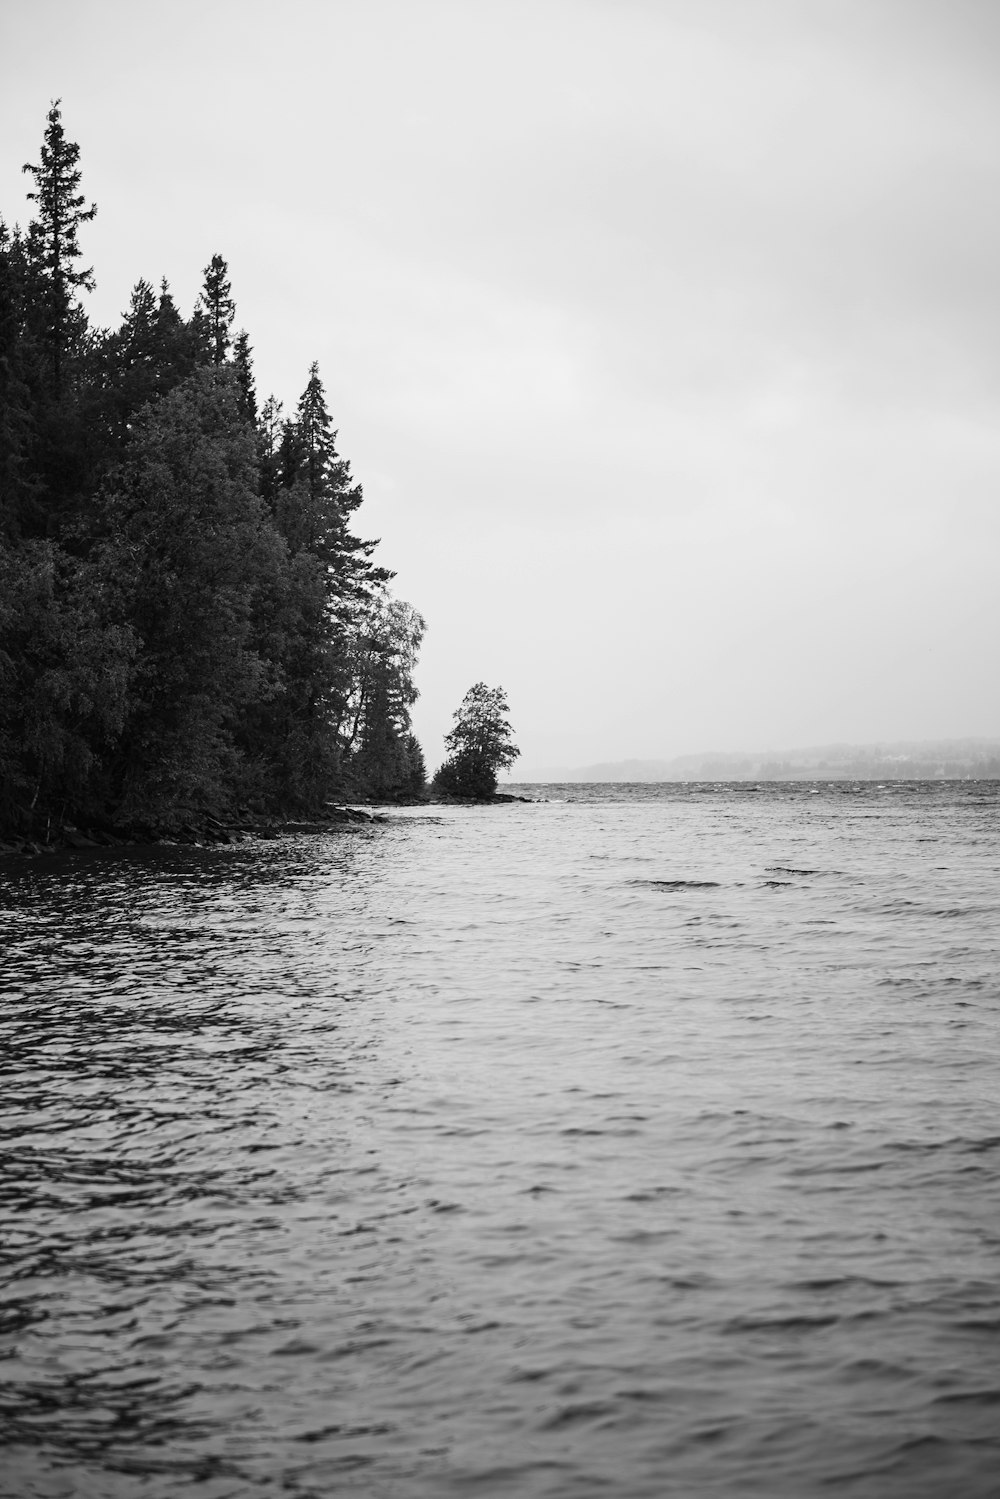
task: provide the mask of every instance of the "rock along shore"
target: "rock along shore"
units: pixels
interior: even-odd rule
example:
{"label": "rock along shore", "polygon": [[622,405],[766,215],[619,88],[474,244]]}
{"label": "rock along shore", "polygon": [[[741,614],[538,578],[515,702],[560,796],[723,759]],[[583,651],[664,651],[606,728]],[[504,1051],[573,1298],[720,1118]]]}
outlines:
{"label": "rock along shore", "polygon": [[[352,804],[330,804],[316,817],[294,819],[243,817],[223,820],[207,814],[192,815],[188,821],[166,824],[136,820],[126,823],[79,826],[70,823],[50,824],[26,834],[9,831],[0,834],[0,855],[34,856],[81,849],[192,845],[197,846],[232,845],[252,839],[275,839],[286,833],[323,833],[354,826],[388,822],[391,814]],[[526,802],[531,799],[498,792],[490,799],[473,800],[438,794],[412,798],[394,805],[430,807],[437,805],[473,806]]]}

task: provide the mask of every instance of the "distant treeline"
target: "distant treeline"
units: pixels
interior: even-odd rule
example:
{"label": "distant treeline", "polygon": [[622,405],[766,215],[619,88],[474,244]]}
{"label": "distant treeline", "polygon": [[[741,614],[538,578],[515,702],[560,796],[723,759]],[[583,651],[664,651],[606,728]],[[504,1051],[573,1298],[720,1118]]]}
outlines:
{"label": "distant treeline", "polygon": [[835,745],[777,753],[713,753],[680,756],[668,761],[628,760],[574,768],[550,768],[530,778],[535,780],[617,783],[660,782],[866,780],[1000,779],[1000,741],[964,739],[943,741],[894,743],[875,745]]}
{"label": "distant treeline", "polygon": [[405,796],[425,783],[423,756],[410,731],[414,663],[425,625],[419,614],[388,591],[392,574],[372,561],[376,542],[358,539],[351,527],[363,494],[340,455],[315,364],[292,416],[272,397],[259,406],[248,335],[237,331],[227,263],[213,255],[192,317],[183,317],[166,285],[139,280],[118,329],[91,328],[79,298],[94,278],[81,264],[80,230],[97,212],[82,193],[78,146],[66,138],[57,103],[49,112],[39,162],[30,166],[32,216],[26,233],[0,222],[0,824],[25,827],[44,820],[181,822],[197,813],[310,812],[335,795]]}

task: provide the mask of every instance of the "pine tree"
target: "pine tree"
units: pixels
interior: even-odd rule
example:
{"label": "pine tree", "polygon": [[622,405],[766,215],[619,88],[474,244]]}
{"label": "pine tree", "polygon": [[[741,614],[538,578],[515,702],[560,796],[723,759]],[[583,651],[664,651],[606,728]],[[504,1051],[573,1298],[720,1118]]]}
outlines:
{"label": "pine tree", "polygon": [[252,351],[246,331],[241,329],[233,345],[233,361],[241,394],[241,408],[246,419],[256,427],[258,422],[258,411],[252,359]]}
{"label": "pine tree", "polygon": [[168,393],[191,374],[197,362],[198,343],[193,327],[184,323],[167,281],[164,277],[160,285],[160,292],[155,318],[155,341],[160,393]]}
{"label": "pine tree", "polygon": [[79,226],[95,217],[97,209],[80,191],[79,145],[65,139],[58,99],[50,107],[39,165],[25,164],[23,170],[34,179],[34,189],[26,196],[35,203],[37,216],[29,224],[28,251],[44,285],[41,331],[47,354],[52,388],[57,395],[61,392],[67,353],[82,337],[87,324],[76,298],[80,291],[93,289],[93,269],[80,269],[76,263],[82,257],[78,237]]}
{"label": "pine tree", "polygon": [[383,591],[392,573],[372,563],[375,542],[358,539],[351,527],[363,493],[340,455],[316,364],[290,421],[272,397],[258,414],[251,345],[245,331],[232,338],[235,310],[225,259],[213,255],[192,318],[182,318],[167,285],[137,281],[117,331],[91,332],[80,298],[94,280],[82,263],[79,229],[97,213],[82,193],[78,146],[65,138],[58,100],[50,107],[39,162],[31,166],[33,217],[26,235],[0,228],[0,824],[108,814],[154,822],[245,802],[314,809],[349,784],[390,795],[423,783],[422,754],[410,731],[413,665],[424,621]]}
{"label": "pine tree", "polygon": [[109,441],[118,449],[127,441],[135,414],[160,392],[160,372],[158,355],[157,300],[150,282],[141,279],[133,289],[128,310],[124,314],[120,328],[107,341],[105,350],[108,369],[106,374]]}
{"label": "pine tree", "polygon": [[260,477],[261,493],[268,506],[272,516],[276,513],[282,468],[281,445],[283,432],[282,405],[272,394],[268,398],[261,411],[258,424],[258,449],[260,457]]}
{"label": "pine tree", "polygon": [[130,629],[108,618],[105,584],[90,563],[70,557],[52,541],[27,540],[14,549],[0,545],[0,823],[27,831],[53,814],[77,816],[102,809],[105,769],[127,712],[127,691],[135,644]]}
{"label": "pine tree", "polygon": [[231,369],[200,369],[139,416],[128,456],[106,501],[112,524],[102,559],[108,592],[140,643],[130,716],[119,754],[117,799],[132,810],[154,806],[163,817],[185,806],[222,808],[239,794],[241,768],[237,744],[242,716],[267,688],[268,668],[254,647],[254,598],[263,587],[273,588],[285,554],[256,493],[256,457],[252,435],[240,413],[237,382]]}
{"label": "pine tree", "polygon": [[[295,622],[289,631],[283,661],[285,730],[275,723],[272,738],[295,746],[295,760],[302,770],[293,777],[299,799],[331,794],[342,763],[342,730],[348,737],[357,658],[354,637],[356,617],[373,591],[388,581],[392,574],[368,561],[377,542],[361,541],[351,533],[349,521],[362,500],[361,488],[353,482],[349,463],[340,457],[317,365],[313,365],[293,419],[283,422],[275,459],[262,461],[262,486],[290,555],[291,615]],[[270,403],[265,424],[273,436],[277,409]]]}
{"label": "pine tree", "polygon": [[293,554],[303,549],[318,557],[328,570],[331,598],[342,600],[363,595],[370,587],[390,581],[392,574],[368,561],[378,542],[358,540],[349,529],[350,518],[363,501],[362,487],[353,481],[348,460],[340,458],[317,362],[310,367],[308,383],[298,403],[294,420],[284,424],[280,449],[281,491],[277,498],[278,522]]}
{"label": "pine tree", "polygon": [[221,255],[216,254],[204,271],[203,289],[200,295],[197,311],[204,317],[208,353],[211,362],[217,366],[225,362],[230,345],[230,330],[235,317],[235,303],[232,299],[227,264]]}
{"label": "pine tree", "polygon": [[30,350],[24,330],[28,273],[24,240],[18,232],[11,233],[0,219],[0,537],[11,539],[19,535],[26,516],[37,496],[28,465],[33,423],[30,385]]}

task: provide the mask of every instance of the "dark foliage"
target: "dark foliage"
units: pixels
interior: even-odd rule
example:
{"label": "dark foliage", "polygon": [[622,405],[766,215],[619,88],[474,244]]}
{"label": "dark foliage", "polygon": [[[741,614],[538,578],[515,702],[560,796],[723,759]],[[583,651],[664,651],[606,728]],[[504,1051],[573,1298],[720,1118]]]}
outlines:
{"label": "dark foliage", "polygon": [[502,688],[490,688],[480,681],[469,689],[454,716],[455,725],[444,741],[450,755],[436,773],[434,783],[437,788],[457,797],[481,800],[491,798],[496,792],[498,771],[510,767],[521,752],[513,743],[507,700]]}
{"label": "dark foliage", "polygon": [[371,560],[377,543],[358,539],[351,526],[363,496],[338,448],[318,368],[314,364],[293,418],[284,420],[273,396],[259,411],[248,334],[231,335],[236,313],[226,260],[213,255],[192,317],[183,317],[164,282],[137,281],[119,328],[91,329],[81,300],[94,275],[81,267],[80,229],[97,213],[82,193],[78,146],[65,137],[58,102],[49,110],[39,164],[29,165],[34,213],[26,235],[0,224],[0,823],[23,830],[56,821],[158,820],[161,825],[249,806],[263,812],[309,812],[348,790],[356,795],[405,796],[424,786],[423,756],[410,731],[414,667],[424,621],[387,591],[392,574]]}

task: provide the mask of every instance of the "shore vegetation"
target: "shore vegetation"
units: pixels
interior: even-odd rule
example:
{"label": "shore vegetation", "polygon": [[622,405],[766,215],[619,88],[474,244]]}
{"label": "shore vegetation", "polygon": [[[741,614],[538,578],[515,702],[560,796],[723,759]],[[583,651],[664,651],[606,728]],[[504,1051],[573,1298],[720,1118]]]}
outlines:
{"label": "shore vegetation", "polygon": [[461,799],[488,800],[497,794],[497,772],[510,767],[521,753],[514,743],[506,694],[501,687],[492,688],[478,681],[468,690],[454,716],[454,726],[444,740],[449,755],[434,776],[433,789]]}
{"label": "shore vegetation", "polygon": [[83,192],[79,145],[66,138],[59,101],[48,111],[39,160],[28,165],[30,220],[26,231],[0,221],[0,827],[24,832],[55,825],[185,824],[204,816],[310,814],[334,800],[409,797],[425,785],[424,759],[409,722],[424,619],[391,591],[392,574],[354,527],[363,493],[339,447],[320,370],[312,364],[299,400],[287,415],[274,395],[259,402],[249,334],[238,327],[228,263],[212,254],[195,308],[185,317],[165,281],[137,280],[117,328],[92,327],[82,301],[95,282],[79,241],[98,209]]}

